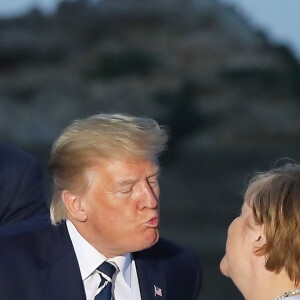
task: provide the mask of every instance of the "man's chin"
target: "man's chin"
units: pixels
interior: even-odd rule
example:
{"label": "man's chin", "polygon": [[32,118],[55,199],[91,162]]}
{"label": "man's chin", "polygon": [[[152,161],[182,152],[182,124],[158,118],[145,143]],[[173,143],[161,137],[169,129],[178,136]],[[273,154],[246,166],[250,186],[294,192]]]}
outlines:
{"label": "man's chin", "polygon": [[138,251],[146,249],[151,247],[156,244],[159,239],[159,235],[160,236],[158,228],[149,228],[145,233],[144,238],[143,245],[141,245],[141,249],[138,250]]}
{"label": "man's chin", "polygon": [[160,235],[158,229],[156,233],[156,234],[150,246],[149,247],[153,246],[154,245],[158,242]]}
{"label": "man's chin", "polygon": [[220,270],[223,275],[227,277],[230,277],[228,272],[228,268],[226,258],[226,254],[222,259],[220,263]]}

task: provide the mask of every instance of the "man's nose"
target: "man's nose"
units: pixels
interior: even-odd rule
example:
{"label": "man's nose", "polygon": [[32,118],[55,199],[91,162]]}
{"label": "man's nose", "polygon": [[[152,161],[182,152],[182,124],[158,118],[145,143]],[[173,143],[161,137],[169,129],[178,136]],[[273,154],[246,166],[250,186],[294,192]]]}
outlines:
{"label": "man's nose", "polygon": [[153,209],[157,208],[158,204],[159,196],[159,187],[158,185],[154,188],[151,187],[148,182],[145,182],[142,187],[142,189],[138,206],[139,209],[147,208],[151,208]]}

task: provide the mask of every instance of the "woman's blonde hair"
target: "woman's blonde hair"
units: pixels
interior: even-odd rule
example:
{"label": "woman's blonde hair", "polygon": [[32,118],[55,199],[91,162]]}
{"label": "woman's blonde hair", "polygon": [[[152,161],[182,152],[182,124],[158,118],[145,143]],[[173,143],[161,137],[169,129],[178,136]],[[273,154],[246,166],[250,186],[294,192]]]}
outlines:
{"label": "woman's blonde hair", "polygon": [[126,160],[149,159],[156,160],[158,156],[165,148],[167,140],[167,135],[165,130],[157,124],[154,120],[146,118],[141,118],[118,114],[100,114],[84,119],[75,121],[65,129],[53,145],[49,165],[49,169],[53,178],[54,190],[50,208],[51,220],[53,224],[57,224],[66,219],[66,211],[61,196],[63,190],[69,190],[75,192],[83,192],[87,187],[86,170],[94,165],[102,159],[128,159]]}
{"label": "woman's blonde hair", "polygon": [[300,165],[293,163],[288,163],[281,167],[273,169],[267,172],[259,174],[252,179],[245,194],[245,200],[252,208],[254,219],[257,224],[263,224],[265,229],[266,244],[256,251],[256,255],[265,255],[266,259],[265,268],[278,274],[281,270],[285,270],[289,277],[297,285],[300,280]]}

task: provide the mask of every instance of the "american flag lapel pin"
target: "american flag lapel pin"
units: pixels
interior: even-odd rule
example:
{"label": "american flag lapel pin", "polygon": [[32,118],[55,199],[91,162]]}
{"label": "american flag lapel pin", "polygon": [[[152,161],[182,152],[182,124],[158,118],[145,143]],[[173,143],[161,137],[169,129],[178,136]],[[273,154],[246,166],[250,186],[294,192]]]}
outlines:
{"label": "american flag lapel pin", "polygon": [[155,285],[154,286],[154,296],[156,297],[157,296],[162,297],[162,289]]}

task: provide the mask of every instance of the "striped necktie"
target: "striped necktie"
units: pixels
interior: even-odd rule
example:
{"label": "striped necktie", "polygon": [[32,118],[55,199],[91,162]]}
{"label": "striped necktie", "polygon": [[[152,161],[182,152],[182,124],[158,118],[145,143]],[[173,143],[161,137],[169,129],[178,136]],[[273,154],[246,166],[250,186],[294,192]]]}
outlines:
{"label": "striped necktie", "polygon": [[101,281],[96,293],[95,300],[111,300],[112,280],[112,278],[116,271],[116,267],[112,264],[106,261],[100,265],[96,270],[96,272],[100,275]]}

